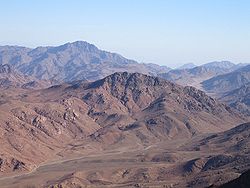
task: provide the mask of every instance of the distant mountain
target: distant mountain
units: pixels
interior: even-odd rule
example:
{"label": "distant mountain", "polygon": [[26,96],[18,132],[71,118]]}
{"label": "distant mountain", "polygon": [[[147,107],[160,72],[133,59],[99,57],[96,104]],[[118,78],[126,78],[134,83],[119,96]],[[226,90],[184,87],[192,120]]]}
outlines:
{"label": "distant mountain", "polygon": [[45,81],[43,80],[39,81],[35,78],[29,77],[31,76],[26,76],[13,69],[14,68],[7,64],[1,65],[0,63],[0,88],[5,88],[5,89],[14,87],[25,88],[41,88],[50,86],[52,83],[53,82]]}
{"label": "distant mountain", "polygon": [[166,66],[162,66],[161,64],[161,66],[156,64],[150,63],[142,63],[143,67],[144,65],[149,71],[150,69],[150,75],[155,76],[158,74],[163,73],[165,73],[171,70],[172,69]]}
{"label": "distant mountain", "polygon": [[250,115],[250,82],[248,82],[248,83],[235,90],[224,93],[223,94],[219,99],[220,100],[227,103],[228,104],[232,107],[233,107],[245,114]]}
{"label": "distant mountain", "polygon": [[210,68],[218,68],[227,70],[230,69],[234,69],[238,66],[237,65],[229,61],[216,61],[212,62],[202,65],[203,67]]}
{"label": "distant mountain", "polygon": [[214,77],[203,82],[202,81],[202,86],[206,92],[215,93],[218,95],[237,89],[246,84],[249,82],[250,82],[250,65],[248,65],[243,67],[242,67],[232,72]]}
{"label": "distant mountain", "polygon": [[195,67],[198,66],[192,63],[188,63],[186,64],[185,64],[175,69],[181,70],[184,69],[190,69]]}
{"label": "distant mountain", "polygon": [[57,80],[61,82],[65,82],[79,80],[96,80],[118,71],[138,72],[153,75],[169,70],[168,67],[151,64],[142,64],[135,62],[137,61],[127,59],[118,54],[104,51],[99,49],[92,44],[82,41],[78,41],[71,43],[67,43],[63,45],[55,47],[40,47],[33,49],[15,46],[4,46],[0,47],[0,64],[8,64],[12,66],[23,74],[46,80],[51,79]]}
{"label": "distant mountain", "polygon": [[210,79],[206,80],[201,83],[204,90],[211,95],[218,98],[219,100],[224,102],[241,112],[247,115],[250,115],[250,65],[247,65],[229,73],[216,76]]}
{"label": "distant mountain", "polygon": [[159,74],[159,76],[170,81],[172,81],[181,85],[187,86],[187,85],[196,87],[200,89],[202,89],[202,87],[201,82],[202,82],[213,77],[218,75],[227,73],[232,71],[236,69],[238,66],[230,62],[226,61],[222,61],[220,62],[213,62],[209,63],[199,66],[189,69],[184,69],[178,70],[180,69],[171,70],[167,73]]}

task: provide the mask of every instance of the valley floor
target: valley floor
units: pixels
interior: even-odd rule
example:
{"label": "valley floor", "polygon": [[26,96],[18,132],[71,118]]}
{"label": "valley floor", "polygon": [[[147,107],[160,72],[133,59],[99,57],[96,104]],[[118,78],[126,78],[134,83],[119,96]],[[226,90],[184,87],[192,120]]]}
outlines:
{"label": "valley floor", "polygon": [[[216,155],[220,153],[215,150],[211,150],[208,154],[207,150],[203,151],[191,151],[185,147],[191,140],[181,139],[177,141],[166,140],[152,145],[142,146],[139,145],[133,148],[122,148],[114,150],[108,150],[100,152],[97,151],[90,154],[86,154],[82,151],[81,144],[78,144],[78,148],[67,148],[68,152],[68,155],[61,159],[52,160],[42,164],[31,172],[13,176],[0,178],[0,183],[2,188],[41,187],[126,187],[187,187],[187,183],[197,171],[197,169],[193,169],[186,164],[193,159],[199,159],[207,157],[209,155]],[[191,141],[194,142],[201,139],[201,136],[198,136]],[[239,176],[236,173],[234,177]]]}

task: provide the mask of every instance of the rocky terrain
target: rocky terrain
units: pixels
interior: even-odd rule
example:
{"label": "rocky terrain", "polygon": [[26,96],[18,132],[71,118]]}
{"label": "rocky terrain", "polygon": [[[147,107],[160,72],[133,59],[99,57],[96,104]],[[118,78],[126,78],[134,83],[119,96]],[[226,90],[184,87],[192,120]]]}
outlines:
{"label": "rocky terrain", "polygon": [[249,97],[250,93],[249,87],[250,79],[249,75],[250,66],[248,65],[229,73],[217,76],[203,82],[203,87],[207,93],[211,95],[216,96],[219,100],[228,104],[232,107],[240,111],[245,114],[249,115],[250,106]]}
{"label": "rocky terrain", "polygon": [[225,103],[247,115],[249,115],[249,111],[250,107],[249,102],[249,87],[250,79],[249,75],[250,65],[240,64],[236,65],[232,63],[228,62],[213,62],[192,68],[171,70],[168,72],[159,75],[163,78],[185,86],[191,85],[204,91],[209,95]]}
{"label": "rocky terrain", "polygon": [[[239,124],[250,121],[248,117],[210,97],[201,91],[189,86],[185,87],[173,83],[160,78],[137,73],[119,72],[93,82],[78,81],[53,86],[46,89],[32,90],[25,88],[12,87],[7,90],[1,89],[0,117],[1,133],[0,166],[1,172],[0,184],[4,187],[25,187],[29,186],[40,187],[77,187],[87,185],[93,187],[120,187],[166,186],[179,187],[212,185],[220,176],[213,177],[215,171],[225,170],[221,183],[225,182],[237,177],[241,171],[244,160],[244,168],[247,169],[249,132],[248,124],[244,124],[234,129],[225,131]],[[218,165],[212,161],[219,161]],[[236,153],[241,155],[239,159]],[[220,160],[224,161],[222,166]],[[185,182],[181,180],[185,177]],[[228,172],[233,169],[232,173]]]}
{"label": "rocky terrain", "polygon": [[[228,182],[228,179],[233,179],[237,177],[242,173],[248,170],[250,166],[250,160],[249,156],[250,146],[249,141],[250,124],[246,123],[224,132],[210,135],[197,140],[193,140],[188,144],[184,147],[189,147],[191,151],[195,149],[201,152],[204,151],[209,151],[208,157],[203,158],[203,157],[195,159],[196,160],[188,162],[188,167],[192,170],[199,173],[189,179],[192,179],[187,183],[192,187],[197,187],[205,185],[209,185],[212,187],[216,187],[224,183]],[[213,183],[210,182],[213,181]]]}
{"label": "rocky terrain", "polygon": [[145,73],[143,74],[158,76],[184,86],[193,86],[220,100],[241,111],[247,113],[249,106],[244,102],[240,102],[235,99],[232,101],[228,101],[229,96],[232,91],[238,89],[249,82],[248,73],[249,65],[241,64],[235,64],[229,61],[213,62],[198,66],[190,63],[173,70],[165,66],[160,66],[156,64],[137,63],[136,61],[127,59],[118,54],[104,51],[99,49],[92,44],[82,41],[74,42],[54,47],[50,46],[44,47],[38,47],[33,49],[17,46],[0,46],[0,64],[1,68],[0,79],[0,87],[5,88],[14,87],[31,88],[44,88],[53,85],[68,82],[70,83],[78,80],[93,81],[100,79],[115,72],[124,72],[122,71]]}
{"label": "rocky terrain", "polygon": [[[140,64],[132,60],[126,59],[119,55],[103,51],[92,45],[85,42],[75,42],[56,47],[39,47],[35,49],[13,46],[0,47],[0,130],[1,134],[0,139],[1,144],[0,153],[0,183],[1,187],[103,187],[218,187],[238,177],[249,168],[249,130],[249,103],[248,96],[249,92],[247,78],[248,66],[238,69],[239,65],[228,62],[214,62],[192,68],[182,68],[175,70],[153,64]],[[223,93],[218,100],[208,96],[205,92],[188,85],[194,85],[209,92],[219,94],[221,85],[225,86]],[[229,83],[229,78],[233,79],[232,85],[223,83]],[[226,102],[228,106],[220,101]],[[157,77],[151,75],[161,75]]]}
{"label": "rocky terrain", "polygon": [[248,82],[248,83],[239,88],[232,91],[227,92],[222,95],[219,99],[224,102],[229,104],[229,105],[247,115],[250,115],[250,82]]}

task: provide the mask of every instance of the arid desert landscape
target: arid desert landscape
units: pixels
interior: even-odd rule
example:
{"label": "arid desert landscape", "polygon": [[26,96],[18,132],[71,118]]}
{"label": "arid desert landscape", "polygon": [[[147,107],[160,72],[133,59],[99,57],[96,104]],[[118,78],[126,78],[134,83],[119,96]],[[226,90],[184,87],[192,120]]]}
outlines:
{"label": "arid desert landscape", "polygon": [[52,0],[35,1],[25,0],[0,1],[0,188],[229,188],[250,188],[250,34],[250,1],[240,0],[212,0],[206,1],[188,0],[153,0],[120,1],[112,0]]}
{"label": "arid desert landscape", "polygon": [[[205,187],[209,186],[216,187],[237,177],[249,168],[249,134],[250,128],[248,123],[249,117],[235,109],[207,95],[202,91],[190,86],[181,86],[158,77],[137,73],[119,72],[93,82],[79,81],[51,86],[47,88],[26,88],[22,86],[9,86],[8,89],[2,87],[1,108],[1,144],[1,187],[8,187]],[[42,87],[39,83],[37,87]]]}

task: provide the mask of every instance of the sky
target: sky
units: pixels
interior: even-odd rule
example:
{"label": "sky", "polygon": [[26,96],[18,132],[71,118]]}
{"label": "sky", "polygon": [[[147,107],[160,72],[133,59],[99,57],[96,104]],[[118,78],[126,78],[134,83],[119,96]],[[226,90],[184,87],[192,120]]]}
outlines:
{"label": "sky", "polygon": [[55,46],[70,42],[81,40],[94,44],[98,47],[107,51],[116,52],[128,58],[147,63],[155,63],[172,67],[176,67],[182,64],[191,62],[197,65],[213,61],[229,60],[238,63],[250,63],[250,0],[122,0],[35,0],[0,0],[0,45],[18,45],[30,47],[45,46]]}

